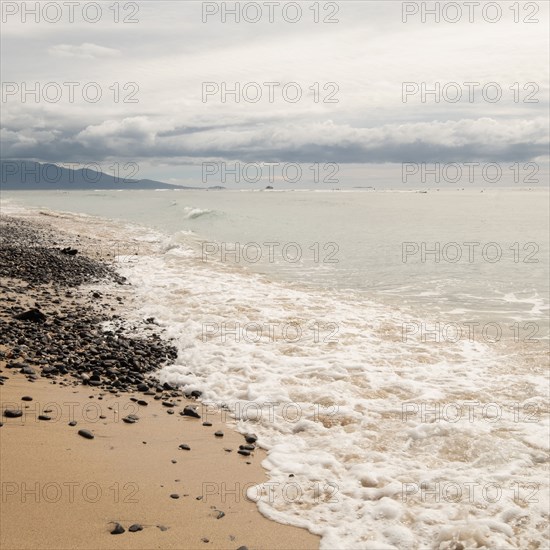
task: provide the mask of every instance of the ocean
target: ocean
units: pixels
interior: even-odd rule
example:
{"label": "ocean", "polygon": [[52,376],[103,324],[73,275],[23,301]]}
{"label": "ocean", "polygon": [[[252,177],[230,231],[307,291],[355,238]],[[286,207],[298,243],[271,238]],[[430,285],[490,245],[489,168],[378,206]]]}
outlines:
{"label": "ocean", "polygon": [[223,410],[239,431],[256,433],[269,454],[264,463],[271,481],[247,492],[269,519],[304,527],[322,536],[321,548],[459,550],[461,543],[490,548],[543,548],[548,546],[549,387],[548,372],[549,312],[549,193],[545,189],[469,189],[420,192],[406,191],[136,191],[2,192],[2,212],[39,212],[62,229],[98,237],[98,249],[134,284],[141,308],[129,314],[139,319],[153,317],[178,346],[178,360],[160,372],[160,380],[203,391],[203,411]]}

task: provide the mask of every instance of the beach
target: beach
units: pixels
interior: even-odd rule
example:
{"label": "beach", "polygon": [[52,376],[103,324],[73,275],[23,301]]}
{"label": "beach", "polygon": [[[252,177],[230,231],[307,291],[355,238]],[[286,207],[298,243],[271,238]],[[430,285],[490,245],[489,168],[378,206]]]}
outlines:
{"label": "beach", "polygon": [[302,529],[273,522],[261,515],[254,500],[261,494],[253,487],[268,480],[261,464],[266,455],[252,434],[238,434],[218,413],[201,405],[200,393],[158,382],[154,372],[173,361],[177,352],[153,318],[144,319],[141,326],[129,327],[123,312],[133,306],[133,289],[109,263],[83,254],[87,238],[70,236],[55,230],[52,224],[2,217],[0,329],[0,398],[2,414],[0,432],[1,478],[1,547],[8,549],[45,548],[153,548],[318,549],[319,538]]}

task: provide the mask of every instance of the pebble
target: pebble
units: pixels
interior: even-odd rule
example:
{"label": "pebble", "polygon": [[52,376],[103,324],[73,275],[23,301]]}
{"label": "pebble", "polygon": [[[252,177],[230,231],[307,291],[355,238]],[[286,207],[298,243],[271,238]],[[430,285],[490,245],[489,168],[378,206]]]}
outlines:
{"label": "pebble", "polygon": [[31,401],[34,399],[30,396],[24,396],[20,399],[23,401]]}
{"label": "pebble", "polygon": [[255,434],[247,434],[244,436],[246,442],[251,444],[256,442],[258,438],[257,437]]}
{"label": "pebble", "polygon": [[39,414],[38,419],[43,421],[47,421],[51,420],[51,417],[47,415],[40,415]]}
{"label": "pebble", "polygon": [[179,447],[180,449],[185,450],[191,450],[190,446],[186,444],[180,444]]}
{"label": "pebble", "polygon": [[200,414],[197,412],[196,407],[190,406],[186,406],[180,414],[183,416],[188,416],[196,418],[201,418]]}
{"label": "pebble", "polygon": [[8,418],[17,418],[23,416],[23,412],[22,410],[14,409],[5,409],[3,415]]}
{"label": "pebble", "polygon": [[172,494],[171,493],[170,498],[175,499],[179,499],[180,497],[180,495],[178,494],[174,494],[176,493]]}
{"label": "pebble", "polygon": [[245,456],[250,456],[250,451],[242,449],[239,449],[238,452],[238,454]]}
{"label": "pebble", "polygon": [[128,529],[129,532],[137,532],[143,530],[143,526],[140,524],[132,524]]}
{"label": "pebble", "polygon": [[125,532],[125,529],[118,523],[116,523],[114,528],[111,532],[112,536],[113,535],[121,534]]}
{"label": "pebble", "polygon": [[217,437],[223,437],[224,435],[223,431],[217,431],[213,434]]}
{"label": "pebble", "polygon": [[71,421],[67,424],[70,426],[74,426],[73,427],[77,425],[77,421],[73,421],[75,420]]}
{"label": "pebble", "polygon": [[86,429],[80,429],[77,434],[87,439],[94,439],[94,434],[90,431]]}
{"label": "pebble", "polygon": [[212,425],[212,423],[210,422],[203,422],[202,425],[206,427],[211,427]]}

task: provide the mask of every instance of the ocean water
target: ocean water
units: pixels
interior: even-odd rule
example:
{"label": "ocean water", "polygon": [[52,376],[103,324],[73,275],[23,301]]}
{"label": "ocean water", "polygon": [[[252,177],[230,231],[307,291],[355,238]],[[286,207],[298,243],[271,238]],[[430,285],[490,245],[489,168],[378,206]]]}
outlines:
{"label": "ocean water", "polygon": [[548,337],[549,191],[488,189],[438,192],[297,191],[279,192],[226,191],[16,192],[2,194],[2,211],[45,216],[63,229],[100,238],[97,244],[118,252],[117,265],[135,286],[141,306],[135,317],[154,317],[178,343],[178,362],[159,373],[161,380],[203,391],[205,413],[222,407],[241,432],[255,432],[268,452],[269,483],[247,491],[267,517],[306,528],[322,536],[322,549],[405,549],[512,548],[548,548],[549,422]]}

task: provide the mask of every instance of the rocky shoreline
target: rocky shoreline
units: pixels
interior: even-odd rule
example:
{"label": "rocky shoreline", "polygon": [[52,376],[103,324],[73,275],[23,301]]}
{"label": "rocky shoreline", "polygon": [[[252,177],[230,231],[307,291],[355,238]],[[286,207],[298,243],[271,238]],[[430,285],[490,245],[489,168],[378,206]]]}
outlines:
{"label": "rocky shoreline", "polygon": [[[8,352],[3,352],[7,369],[18,369],[32,380],[39,376],[56,380],[61,377],[59,384],[78,383],[102,388],[112,393],[138,391],[155,394],[175,390],[168,385],[160,386],[148,375],[174,360],[177,355],[176,347],[161,339],[160,332],[156,331],[153,319],[144,320],[148,334],[141,336],[131,336],[125,333],[118,305],[125,299],[116,295],[116,285],[127,285],[126,281],[108,263],[82,255],[77,248],[59,248],[63,235],[52,233],[48,234],[36,227],[15,218],[0,217],[0,271],[2,294],[0,305],[0,344],[10,348]],[[100,283],[106,287],[104,291],[86,289],[81,286]],[[103,330],[104,323],[119,325],[115,330]],[[201,395],[194,391],[193,398]]]}

